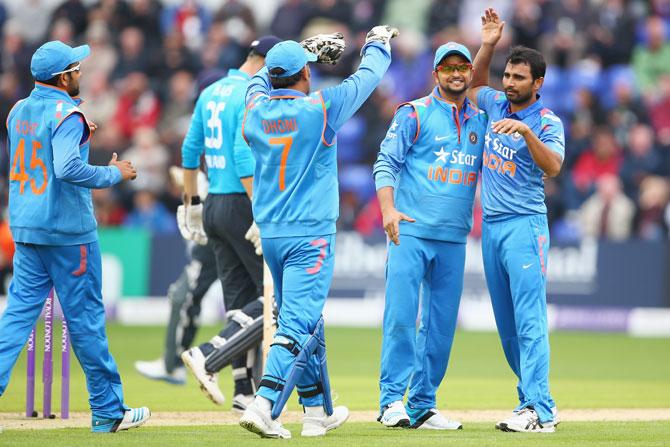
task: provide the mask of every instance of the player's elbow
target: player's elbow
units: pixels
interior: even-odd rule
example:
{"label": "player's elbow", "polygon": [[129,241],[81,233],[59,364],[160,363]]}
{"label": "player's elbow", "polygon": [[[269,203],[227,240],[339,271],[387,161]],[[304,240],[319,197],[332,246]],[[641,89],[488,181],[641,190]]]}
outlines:
{"label": "player's elbow", "polygon": [[544,171],[547,176],[548,177],[552,178],[558,176],[561,170],[561,164],[560,162],[558,163],[551,163]]}

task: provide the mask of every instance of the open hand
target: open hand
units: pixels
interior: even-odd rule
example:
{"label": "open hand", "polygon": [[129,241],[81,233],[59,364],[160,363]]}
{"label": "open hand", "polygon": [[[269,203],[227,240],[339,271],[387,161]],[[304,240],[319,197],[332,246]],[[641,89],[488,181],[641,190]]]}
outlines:
{"label": "open hand", "polygon": [[384,229],[388,236],[395,245],[399,245],[399,225],[400,221],[416,222],[414,221],[416,220],[412,218],[399,211],[393,208],[383,213],[383,225]]}
{"label": "open hand", "polygon": [[482,22],[482,45],[491,45],[495,46],[501,38],[505,22],[501,21],[496,11],[492,7],[485,10],[484,14],[481,18]]}

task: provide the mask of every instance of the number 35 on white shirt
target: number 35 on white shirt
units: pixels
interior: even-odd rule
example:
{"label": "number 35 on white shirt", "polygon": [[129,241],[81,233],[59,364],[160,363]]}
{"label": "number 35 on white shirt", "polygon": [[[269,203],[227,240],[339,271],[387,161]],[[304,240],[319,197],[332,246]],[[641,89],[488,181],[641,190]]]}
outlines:
{"label": "number 35 on white shirt", "polygon": [[206,104],[206,108],[209,112],[210,116],[206,123],[209,130],[208,133],[212,136],[205,136],[204,144],[206,148],[216,149],[220,149],[223,143],[222,126],[220,115],[225,108],[225,102],[220,102],[210,101]]}

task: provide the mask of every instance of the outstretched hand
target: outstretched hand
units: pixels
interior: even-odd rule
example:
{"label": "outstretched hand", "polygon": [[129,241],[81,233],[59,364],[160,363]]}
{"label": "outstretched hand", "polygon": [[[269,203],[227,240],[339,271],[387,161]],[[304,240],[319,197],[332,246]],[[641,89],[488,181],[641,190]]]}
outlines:
{"label": "outstretched hand", "polygon": [[131,162],[127,160],[118,160],[117,152],[114,152],[111,161],[109,162],[109,166],[115,166],[120,170],[123,180],[133,180],[137,177],[137,173]]}
{"label": "outstretched hand", "polygon": [[482,44],[495,46],[501,38],[505,22],[501,20],[494,8],[489,8],[485,10],[484,14],[481,18],[482,24]]}

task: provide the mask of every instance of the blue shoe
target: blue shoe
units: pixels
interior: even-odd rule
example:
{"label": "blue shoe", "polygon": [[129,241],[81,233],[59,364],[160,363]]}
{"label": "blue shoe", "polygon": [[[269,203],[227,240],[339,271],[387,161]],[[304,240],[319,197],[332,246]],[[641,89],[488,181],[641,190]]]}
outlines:
{"label": "blue shoe", "polygon": [[151,416],[150,410],[146,407],[139,408],[132,408],[126,411],[123,418],[118,419],[92,418],[92,432],[111,433],[126,430],[137,427],[145,423]]}

